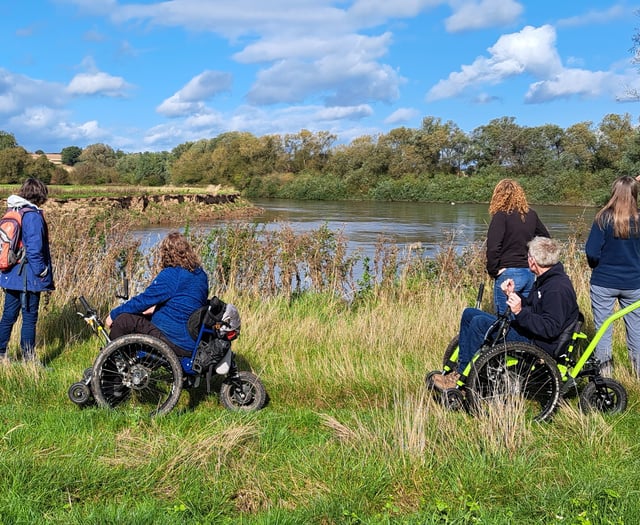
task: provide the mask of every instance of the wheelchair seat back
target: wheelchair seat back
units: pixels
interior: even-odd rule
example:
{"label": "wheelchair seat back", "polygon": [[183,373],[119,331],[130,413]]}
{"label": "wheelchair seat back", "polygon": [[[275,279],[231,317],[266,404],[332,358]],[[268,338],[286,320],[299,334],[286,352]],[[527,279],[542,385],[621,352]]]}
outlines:
{"label": "wheelchair seat back", "polygon": [[567,349],[574,338],[574,334],[580,332],[585,319],[582,313],[578,311],[578,316],[575,322],[569,325],[560,335],[557,341],[553,356],[557,360],[566,354]]}

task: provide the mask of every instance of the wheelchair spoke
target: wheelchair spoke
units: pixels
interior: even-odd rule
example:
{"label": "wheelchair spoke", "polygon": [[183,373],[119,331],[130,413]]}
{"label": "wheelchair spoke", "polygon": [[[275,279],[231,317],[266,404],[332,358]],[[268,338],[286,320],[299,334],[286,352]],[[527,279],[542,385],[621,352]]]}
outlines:
{"label": "wheelchair spoke", "polygon": [[96,397],[101,404],[114,408],[126,402],[130,405],[142,407],[153,415],[168,412],[177,402],[180,394],[182,381],[182,372],[180,364],[174,353],[163,343],[153,338],[137,334],[122,337],[114,341],[106,348],[96,361],[96,374],[92,380],[95,389],[100,390]]}
{"label": "wheelchair spoke", "polygon": [[467,382],[467,388],[472,408],[477,411],[490,403],[504,405],[515,402],[521,405],[537,419],[542,420],[550,416],[556,407],[560,394],[560,376],[554,361],[539,348],[524,343],[509,343],[503,346],[488,349],[475,362]]}

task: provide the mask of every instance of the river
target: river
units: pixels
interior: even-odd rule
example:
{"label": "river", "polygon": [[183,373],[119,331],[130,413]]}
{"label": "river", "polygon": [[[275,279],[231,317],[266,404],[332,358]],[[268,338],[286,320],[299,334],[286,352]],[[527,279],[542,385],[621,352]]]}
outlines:
{"label": "river", "polygon": [[[484,241],[489,221],[488,204],[388,202],[366,201],[318,201],[271,199],[253,200],[255,205],[263,209],[262,213],[252,218],[243,220],[262,224],[268,229],[278,228],[280,223],[286,223],[296,231],[314,230],[325,224],[334,231],[341,230],[348,240],[348,248],[353,251],[357,250],[366,255],[371,255],[381,236],[390,239],[401,248],[419,243],[426,255],[433,255],[443,244],[452,242],[458,250],[471,242]],[[597,208],[561,206],[533,206],[553,237],[565,239],[577,230],[590,226]],[[165,227],[155,227],[135,232],[142,241],[143,249],[156,243],[170,230]],[[197,223],[198,227],[218,226],[226,221],[216,221],[209,223]]]}

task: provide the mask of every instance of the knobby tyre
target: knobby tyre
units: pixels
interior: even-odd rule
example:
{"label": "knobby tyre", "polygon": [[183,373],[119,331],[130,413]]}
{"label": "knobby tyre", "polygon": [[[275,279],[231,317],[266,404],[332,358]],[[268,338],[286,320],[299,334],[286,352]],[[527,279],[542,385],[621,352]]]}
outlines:
{"label": "knobby tyre", "polygon": [[236,377],[230,377],[226,378],[221,387],[220,394],[220,401],[225,408],[232,411],[254,411],[259,410],[265,406],[267,397],[266,390],[263,384],[257,376],[251,372],[245,371],[240,371]]}
{"label": "knobby tyre", "polygon": [[468,406],[472,413],[479,414],[490,407],[499,409],[512,406],[516,409],[524,409],[525,413],[538,421],[549,419],[553,414],[559,402],[561,394],[561,377],[556,364],[552,357],[543,350],[531,344],[519,342],[509,342],[484,350],[472,366],[466,385]]}
{"label": "knobby tyre", "polygon": [[97,404],[104,407],[113,408],[125,405],[142,408],[152,416],[166,414],[175,407],[181,394],[183,378],[182,370],[178,357],[165,343],[151,336],[139,334],[128,334],[109,343],[97,357],[93,367],[92,388]]}
{"label": "knobby tyre", "polygon": [[601,378],[601,384],[599,387],[595,381],[589,381],[581,393],[579,400],[579,408],[586,413],[592,412],[595,410],[605,413],[613,414],[621,412],[625,410],[627,405],[627,393],[625,389],[621,384],[614,380],[609,378]]}
{"label": "knobby tyre", "polygon": [[81,382],[76,382],[69,387],[68,392],[68,396],[71,401],[80,406],[83,406],[89,403],[91,399],[91,392],[89,387],[85,383]]}

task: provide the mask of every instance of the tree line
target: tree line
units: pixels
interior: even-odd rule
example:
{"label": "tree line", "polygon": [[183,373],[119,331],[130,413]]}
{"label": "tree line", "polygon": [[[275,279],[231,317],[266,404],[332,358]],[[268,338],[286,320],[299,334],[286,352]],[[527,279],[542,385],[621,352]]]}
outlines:
{"label": "tree line", "polygon": [[612,179],[621,174],[640,174],[640,129],[633,124],[629,114],[608,114],[597,124],[585,120],[565,128],[551,124],[533,127],[517,125],[515,117],[500,117],[467,133],[452,122],[425,116],[420,128],[399,127],[382,134],[361,136],[346,144],[338,144],[336,135],[326,131],[313,132],[306,130],[291,134],[256,136],[247,132],[225,132],[213,138],[182,143],[170,151],[126,153],[101,143],[85,147],[69,146],[61,150],[62,162],[68,169],[53,165],[42,155],[34,158],[18,145],[11,133],[0,131],[0,183],[17,183],[26,176],[36,176],[50,183],[67,184],[201,185],[216,184],[233,187],[250,197],[410,200],[487,200],[487,190],[480,184],[462,184],[471,181],[491,182],[504,177],[515,177],[538,194],[537,202],[587,202],[601,199]]}

